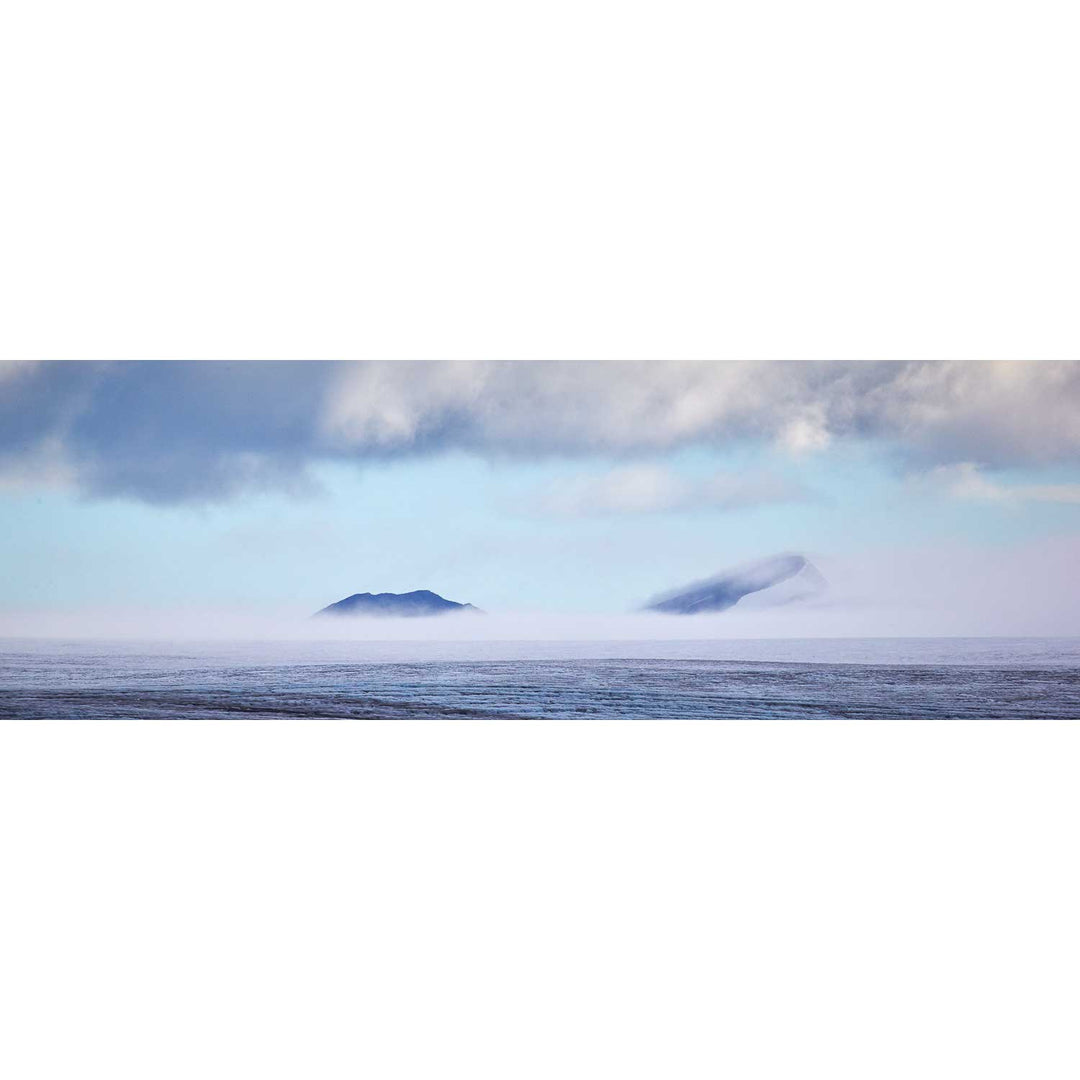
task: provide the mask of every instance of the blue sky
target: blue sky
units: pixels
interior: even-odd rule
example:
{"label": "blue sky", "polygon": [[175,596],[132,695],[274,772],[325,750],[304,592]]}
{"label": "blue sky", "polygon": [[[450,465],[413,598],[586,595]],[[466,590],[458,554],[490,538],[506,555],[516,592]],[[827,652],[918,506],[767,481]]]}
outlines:
{"label": "blue sky", "polygon": [[[301,494],[262,491],[220,503],[156,505],[125,497],[96,498],[65,491],[10,491],[0,496],[0,559],[19,572],[4,575],[1,602],[12,609],[189,604],[313,609],[352,592],[429,589],[494,610],[625,611],[657,592],[763,554],[787,550],[832,556],[904,545],[947,542],[994,548],[1080,527],[1080,505],[1041,503],[1021,509],[1007,502],[959,499],[935,486],[922,487],[898,472],[890,457],[856,445],[793,464],[765,446],[721,455],[697,449],[650,457],[647,464],[664,467],[679,478],[766,467],[790,476],[806,489],[801,499],[756,506],[565,514],[534,507],[535,497],[585,479],[604,478],[622,466],[618,459],[581,462],[489,462],[459,453],[371,466],[324,464],[314,470],[315,489]],[[1012,470],[1000,480],[1008,488],[1051,480],[1046,471]],[[1080,473],[1056,468],[1053,482],[1079,482]]]}
{"label": "blue sky", "polygon": [[[775,551],[798,551],[827,566],[852,558],[877,567],[886,585],[897,552],[967,551],[1001,559],[1002,575],[1039,542],[1070,543],[1080,535],[1080,456],[1059,408],[1031,432],[1006,411],[1010,401],[984,400],[975,416],[939,392],[922,432],[911,429],[922,405],[917,399],[900,422],[853,420],[849,379],[832,419],[821,403],[838,366],[813,376],[794,405],[790,385],[757,364],[739,374],[740,413],[717,411],[696,368],[687,377],[694,394],[685,398],[649,372],[639,393],[613,404],[625,387],[594,398],[601,438],[591,439],[589,411],[578,398],[598,391],[536,364],[519,393],[536,405],[523,409],[486,375],[418,367],[411,372],[423,401],[412,402],[395,372],[346,367],[347,379],[364,379],[363,410],[345,418],[351,443],[332,442],[325,427],[343,395],[308,390],[294,416],[290,382],[304,365],[277,365],[256,411],[237,382],[262,365],[179,368],[148,364],[98,370],[32,367],[1,383],[42,416],[67,416],[49,426],[22,412],[20,436],[1,448],[0,609],[11,612],[195,606],[306,613],[353,592],[425,589],[493,611],[625,612],[658,592]],[[340,389],[341,367],[309,369]],[[78,386],[80,410],[74,423],[65,393]],[[1070,367],[1046,393],[1076,385]],[[893,371],[857,399],[898,381]],[[522,435],[538,411],[549,421]],[[205,408],[200,398],[206,378],[214,398]],[[991,429],[999,408],[1002,416],[997,444]],[[1015,373],[1001,380],[1015,399]]]}

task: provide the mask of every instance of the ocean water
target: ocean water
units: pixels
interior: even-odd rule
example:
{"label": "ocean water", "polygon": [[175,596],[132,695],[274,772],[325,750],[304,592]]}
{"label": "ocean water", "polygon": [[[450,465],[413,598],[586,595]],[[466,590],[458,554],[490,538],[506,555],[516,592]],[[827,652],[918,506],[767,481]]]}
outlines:
{"label": "ocean water", "polygon": [[467,719],[1080,719],[1080,639],[851,639],[558,642],[183,642],[0,640],[0,719]]}

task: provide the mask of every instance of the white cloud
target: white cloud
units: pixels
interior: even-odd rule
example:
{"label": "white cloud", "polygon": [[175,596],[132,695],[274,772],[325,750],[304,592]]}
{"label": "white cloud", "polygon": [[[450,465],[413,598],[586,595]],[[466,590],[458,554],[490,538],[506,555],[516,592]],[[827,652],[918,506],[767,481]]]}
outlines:
{"label": "white cloud", "polygon": [[986,475],[976,463],[963,462],[949,465],[939,466],[929,472],[926,478],[930,485],[957,499],[997,503],[1014,506],[1027,502],[1047,502],[1051,503],[1080,504],[1080,483],[1005,485]]}
{"label": "white cloud", "polygon": [[837,438],[856,436],[894,441],[914,457],[939,462],[978,460],[993,464],[1080,457],[1080,363],[970,361],[933,363],[498,362],[359,365],[341,367],[331,391],[321,430],[339,449],[418,448],[449,444],[488,453],[572,453],[636,451],[755,438],[770,441],[796,455],[822,450]]}
{"label": "white cloud", "polygon": [[799,417],[789,422],[780,433],[778,441],[781,446],[794,456],[800,456],[827,448],[832,439],[823,416],[812,416]]}
{"label": "white cloud", "polygon": [[600,475],[575,477],[552,484],[528,501],[529,508],[544,513],[569,516],[697,510],[701,509],[730,510],[764,504],[806,499],[807,494],[804,489],[780,476],[764,472],[747,473],[717,472],[701,479],[682,476],[667,468],[651,465],[633,465],[612,469]]}

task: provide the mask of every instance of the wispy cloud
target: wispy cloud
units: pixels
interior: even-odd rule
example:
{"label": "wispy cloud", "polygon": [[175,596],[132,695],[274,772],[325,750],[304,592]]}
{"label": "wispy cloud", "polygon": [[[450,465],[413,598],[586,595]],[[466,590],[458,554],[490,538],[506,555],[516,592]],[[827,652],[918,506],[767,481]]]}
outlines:
{"label": "wispy cloud", "polygon": [[1033,502],[1075,504],[1080,505],[1080,484],[1072,483],[1046,484],[1017,484],[1007,485],[989,476],[976,464],[969,461],[955,464],[939,466],[930,471],[925,479],[933,487],[959,499],[1017,506],[1023,503]]}
{"label": "wispy cloud", "polygon": [[527,500],[527,504],[533,511],[560,516],[583,516],[705,510],[726,511],[766,504],[802,500],[810,497],[805,488],[781,476],[766,472],[716,472],[704,478],[683,476],[666,467],[650,465],[630,465],[609,470],[599,475],[573,477],[552,483]]}
{"label": "wispy cloud", "polygon": [[[220,500],[263,487],[303,490],[307,467],[324,460],[377,461],[391,457],[461,451],[488,458],[642,456],[689,446],[722,448],[750,440],[796,456],[819,453],[847,438],[880,441],[919,468],[977,462],[989,468],[1080,461],[1080,363],[1039,362],[855,363],[560,362],[270,363],[60,363],[23,364],[0,377],[0,474],[33,483],[49,476],[91,496],[121,495],[156,502]],[[637,497],[661,499],[639,475]]]}

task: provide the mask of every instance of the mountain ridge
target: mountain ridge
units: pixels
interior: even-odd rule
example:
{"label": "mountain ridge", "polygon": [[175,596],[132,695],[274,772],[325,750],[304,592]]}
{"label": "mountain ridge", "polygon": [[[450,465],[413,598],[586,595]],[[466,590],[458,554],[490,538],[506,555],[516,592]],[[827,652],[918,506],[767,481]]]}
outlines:
{"label": "mountain ridge", "polygon": [[451,601],[430,590],[423,589],[404,593],[356,593],[316,611],[315,616],[338,616],[419,617],[460,612],[482,613],[473,604]]}

